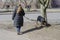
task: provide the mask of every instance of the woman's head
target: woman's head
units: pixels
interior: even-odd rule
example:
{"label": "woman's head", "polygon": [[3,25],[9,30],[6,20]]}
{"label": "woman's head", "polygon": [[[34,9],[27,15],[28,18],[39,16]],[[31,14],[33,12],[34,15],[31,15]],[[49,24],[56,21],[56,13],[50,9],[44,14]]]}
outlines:
{"label": "woman's head", "polygon": [[17,5],[20,6],[21,6],[21,4]]}
{"label": "woman's head", "polygon": [[18,14],[21,10],[22,12],[22,7],[20,3],[18,6],[17,12]]}

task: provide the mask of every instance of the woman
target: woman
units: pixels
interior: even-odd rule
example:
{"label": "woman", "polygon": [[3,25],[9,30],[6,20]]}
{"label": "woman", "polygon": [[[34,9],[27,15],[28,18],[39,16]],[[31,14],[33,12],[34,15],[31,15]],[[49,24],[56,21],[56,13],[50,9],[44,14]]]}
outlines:
{"label": "woman", "polygon": [[25,13],[20,3],[19,6],[16,7],[14,12],[13,15],[12,20],[14,20],[14,24],[17,29],[17,33],[18,35],[23,34],[19,31],[21,30],[21,26],[23,26],[23,17],[25,14]]}

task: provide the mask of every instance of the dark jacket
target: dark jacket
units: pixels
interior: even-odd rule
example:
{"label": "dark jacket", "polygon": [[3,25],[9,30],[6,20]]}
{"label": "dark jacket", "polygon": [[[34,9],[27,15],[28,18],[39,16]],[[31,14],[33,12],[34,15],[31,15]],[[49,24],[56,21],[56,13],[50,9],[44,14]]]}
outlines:
{"label": "dark jacket", "polygon": [[22,9],[23,10],[18,13],[17,12],[18,5],[15,9],[15,10],[13,14],[12,18],[14,21],[14,25],[17,26],[23,26],[23,17],[25,14],[24,10]]}

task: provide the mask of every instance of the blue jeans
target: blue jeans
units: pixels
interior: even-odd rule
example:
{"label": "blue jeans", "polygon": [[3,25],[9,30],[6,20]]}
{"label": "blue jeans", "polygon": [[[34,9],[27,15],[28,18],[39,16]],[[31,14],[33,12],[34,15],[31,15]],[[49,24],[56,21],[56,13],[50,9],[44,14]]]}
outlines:
{"label": "blue jeans", "polygon": [[20,33],[21,27],[22,26],[17,26],[16,29],[17,27],[17,32]]}

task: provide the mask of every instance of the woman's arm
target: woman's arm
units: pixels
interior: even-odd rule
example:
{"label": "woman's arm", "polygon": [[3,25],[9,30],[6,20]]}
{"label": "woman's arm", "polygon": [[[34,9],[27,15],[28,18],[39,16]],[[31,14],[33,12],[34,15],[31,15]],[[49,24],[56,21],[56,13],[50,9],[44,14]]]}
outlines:
{"label": "woman's arm", "polygon": [[12,19],[13,21],[16,15],[16,13],[17,7],[16,7],[13,14]]}

